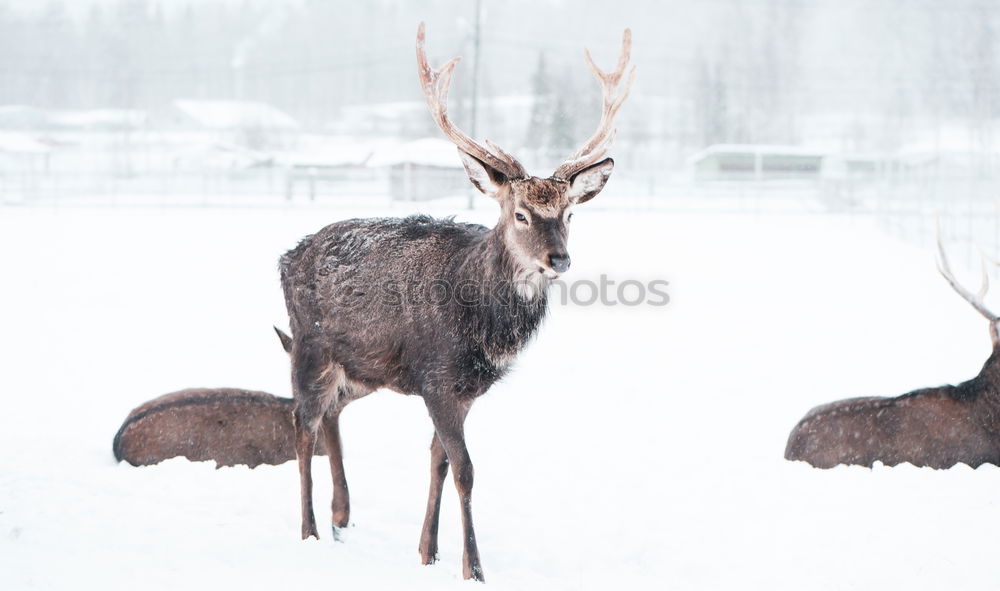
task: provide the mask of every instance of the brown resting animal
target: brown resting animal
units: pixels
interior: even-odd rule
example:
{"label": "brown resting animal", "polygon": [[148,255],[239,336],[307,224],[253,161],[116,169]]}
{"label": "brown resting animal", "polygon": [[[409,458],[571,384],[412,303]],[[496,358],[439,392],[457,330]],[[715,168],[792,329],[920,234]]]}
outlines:
{"label": "brown resting animal", "polygon": [[[229,388],[192,388],[164,395],[149,401],[131,411],[114,438],[113,448],[116,459],[137,466],[156,464],[170,458],[182,456],[193,461],[215,460],[217,467],[242,464],[253,468],[261,464],[277,465],[295,459],[295,440],[292,413],[293,401],[263,392]],[[319,439],[315,453],[325,455],[323,441]]]}
{"label": "brown resting animal", "polygon": [[989,285],[984,263],[983,283],[979,293],[973,294],[958,284],[950,269],[939,237],[939,270],[952,287],[989,321],[993,352],[977,376],[956,386],[951,385],[922,389],[892,398],[874,397],[847,399],[820,406],[810,411],[791,432],[785,452],[785,459],[805,461],[819,468],[830,468],[839,464],[871,466],[877,461],[890,466],[905,463],[942,469],[961,463],[976,467],[985,463],[1000,464],[1000,339],[998,335],[998,317],[987,309],[983,301]]}
{"label": "brown resting animal", "polygon": [[[293,401],[263,392],[231,388],[192,388],[164,395],[149,401],[131,411],[114,438],[113,448],[116,459],[138,466],[155,464],[170,458],[181,456],[193,461],[215,460],[217,467],[243,464],[253,468],[261,464],[277,465],[295,459],[293,415]],[[290,351],[291,341],[288,335],[275,328],[284,349]],[[318,440],[315,453],[326,456],[323,440]]]}

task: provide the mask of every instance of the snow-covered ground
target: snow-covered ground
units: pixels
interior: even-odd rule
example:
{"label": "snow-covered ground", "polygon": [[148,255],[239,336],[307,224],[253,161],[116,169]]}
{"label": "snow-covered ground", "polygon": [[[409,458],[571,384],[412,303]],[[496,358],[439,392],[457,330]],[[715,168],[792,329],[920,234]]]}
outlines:
{"label": "snow-covered ground", "polygon": [[[1000,471],[993,466],[942,471],[905,467],[822,471],[782,459],[787,433],[810,406],[857,395],[888,395],[974,376],[988,355],[987,325],[936,276],[930,250],[895,241],[862,217],[616,212],[579,207],[574,221],[571,278],[668,279],[671,304],[665,307],[557,307],[513,373],[474,406],[466,428],[476,471],[474,513],[488,585],[495,589],[995,589],[996,532],[1000,523]],[[449,483],[442,512],[441,563],[423,568],[416,550],[426,493],[431,427],[420,399],[380,392],[354,404],[342,417],[354,521],[345,542],[299,540],[298,483],[294,463],[253,470],[174,460],[147,469],[115,464],[111,439],[128,410],[153,396],[190,386],[237,386],[289,396],[288,361],[269,327],[287,324],[276,272],[277,257],[303,235],[339,218],[388,213],[383,209],[64,209],[0,207],[0,303],[4,329],[0,354],[0,589],[81,589],[276,588],[413,589],[469,588],[461,579],[458,507]],[[330,486],[324,458],[315,460],[317,519],[328,523]],[[495,214],[487,205],[458,218],[489,222]]]}

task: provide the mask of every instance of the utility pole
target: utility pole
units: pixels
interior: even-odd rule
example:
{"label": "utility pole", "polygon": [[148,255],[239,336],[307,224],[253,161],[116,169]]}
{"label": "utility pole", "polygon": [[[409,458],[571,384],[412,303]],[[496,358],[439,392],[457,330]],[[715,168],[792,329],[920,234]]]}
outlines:
{"label": "utility pole", "polygon": [[[475,5],[475,12],[473,34],[473,53],[472,76],[471,110],[471,122],[470,129],[472,138],[477,140],[478,100],[478,90],[480,55],[481,33],[481,16],[482,0],[476,0]],[[469,191],[468,209],[474,209],[476,196],[472,190]]]}

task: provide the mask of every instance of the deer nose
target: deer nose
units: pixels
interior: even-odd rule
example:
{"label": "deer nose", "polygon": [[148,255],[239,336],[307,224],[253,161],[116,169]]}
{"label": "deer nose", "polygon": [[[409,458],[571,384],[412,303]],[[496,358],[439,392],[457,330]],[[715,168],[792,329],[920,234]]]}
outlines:
{"label": "deer nose", "polygon": [[549,256],[549,262],[552,269],[558,273],[563,273],[569,269],[571,262],[571,260],[568,254],[554,254]]}

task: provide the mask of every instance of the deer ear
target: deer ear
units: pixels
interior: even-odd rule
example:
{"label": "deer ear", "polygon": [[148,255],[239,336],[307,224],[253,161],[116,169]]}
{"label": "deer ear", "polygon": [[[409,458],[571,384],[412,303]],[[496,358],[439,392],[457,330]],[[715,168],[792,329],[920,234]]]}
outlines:
{"label": "deer ear", "polygon": [[590,166],[577,173],[570,179],[570,186],[566,196],[574,203],[578,204],[588,201],[597,195],[604,187],[614,167],[614,162],[610,157]]}
{"label": "deer ear", "polygon": [[473,156],[459,149],[459,155],[467,172],[469,178],[473,185],[481,192],[493,198],[497,198],[502,186],[507,183],[507,179],[504,175]]}

